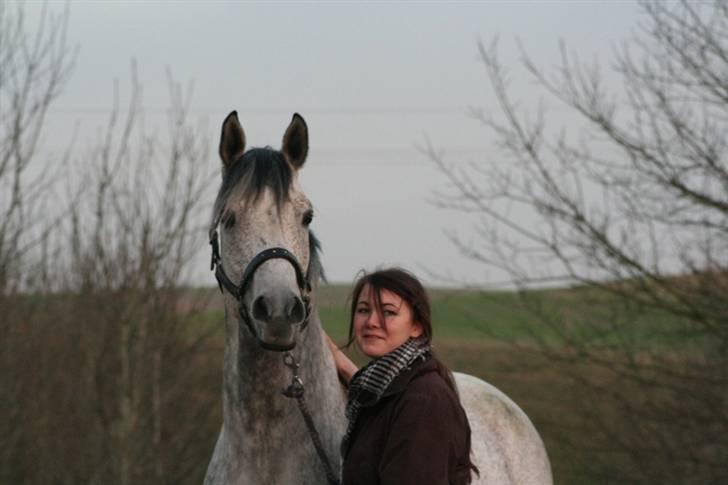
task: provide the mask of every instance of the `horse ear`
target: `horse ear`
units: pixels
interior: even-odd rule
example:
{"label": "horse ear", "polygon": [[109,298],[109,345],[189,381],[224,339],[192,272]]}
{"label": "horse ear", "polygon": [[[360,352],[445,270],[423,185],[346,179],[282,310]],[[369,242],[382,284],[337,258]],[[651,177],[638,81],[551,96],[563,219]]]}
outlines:
{"label": "horse ear", "polygon": [[283,137],[282,151],[287,160],[293,167],[297,169],[301,168],[305,161],[308,150],[308,131],[306,123],[303,118],[296,112]]}
{"label": "horse ear", "polygon": [[236,111],[232,111],[226,118],[223,123],[219,149],[219,153],[225,167],[228,168],[241,157],[245,149],[245,135],[238,119]]}

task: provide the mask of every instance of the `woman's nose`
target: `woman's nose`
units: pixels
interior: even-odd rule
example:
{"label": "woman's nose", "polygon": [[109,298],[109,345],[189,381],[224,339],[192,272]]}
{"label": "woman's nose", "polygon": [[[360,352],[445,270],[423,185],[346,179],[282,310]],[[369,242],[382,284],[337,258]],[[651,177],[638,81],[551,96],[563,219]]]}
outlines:
{"label": "woman's nose", "polygon": [[373,311],[371,312],[370,312],[366,321],[366,325],[372,327],[379,327],[381,322],[378,313],[379,312]]}

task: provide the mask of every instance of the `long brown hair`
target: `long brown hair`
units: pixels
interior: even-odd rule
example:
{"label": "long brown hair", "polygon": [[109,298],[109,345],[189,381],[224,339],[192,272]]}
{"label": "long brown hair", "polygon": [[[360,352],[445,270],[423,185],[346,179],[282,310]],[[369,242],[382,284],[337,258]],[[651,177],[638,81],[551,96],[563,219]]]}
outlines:
{"label": "long brown hair", "polygon": [[[420,325],[423,333],[420,338],[426,343],[431,345],[433,335],[431,306],[429,295],[419,280],[412,273],[400,268],[395,267],[376,270],[371,273],[363,273],[355,283],[351,295],[349,337],[346,347],[350,346],[355,340],[354,331],[354,320],[359,297],[364,287],[368,284],[370,293],[373,297],[375,310],[379,316],[381,322],[385,322],[381,306],[381,291],[386,290],[395,294],[408,304],[412,312],[413,321]],[[451,372],[443,362],[432,351],[432,359],[436,367],[436,371],[454,393],[459,402],[459,394]],[[470,459],[470,442],[468,442],[468,465],[473,473],[479,476],[479,470]]]}

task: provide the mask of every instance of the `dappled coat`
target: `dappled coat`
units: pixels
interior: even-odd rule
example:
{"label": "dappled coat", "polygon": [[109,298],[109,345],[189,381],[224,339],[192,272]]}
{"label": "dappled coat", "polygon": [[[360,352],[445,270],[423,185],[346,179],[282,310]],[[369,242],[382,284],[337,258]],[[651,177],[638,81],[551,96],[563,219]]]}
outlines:
{"label": "dappled coat", "polygon": [[375,405],[361,407],[347,450],[343,449],[343,485],[444,485],[469,483],[468,451],[470,447],[470,428],[464,411],[456,395],[437,372],[436,363],[430,359],[424,362],[420,361],[398,375]]}

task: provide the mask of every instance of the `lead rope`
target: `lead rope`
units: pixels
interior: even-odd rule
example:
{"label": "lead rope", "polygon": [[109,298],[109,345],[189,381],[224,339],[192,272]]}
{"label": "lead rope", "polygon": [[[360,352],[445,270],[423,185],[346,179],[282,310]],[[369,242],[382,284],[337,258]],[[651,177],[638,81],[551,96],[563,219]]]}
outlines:
{"label": "lead rope", "polygon": [[295,359],[291,352],[286,352],[283,357],[284,364],[291,370],[292,374],[291,384],[282,391],[283,395],[289,398],[295,398],[308,430],[318,455],[324,467],[329,485],[341,485],[341,483],[334,473],[333,469],[324,449],[321,439],[305,402],[303,381],[298,375],[298,370],[300,365]]}

